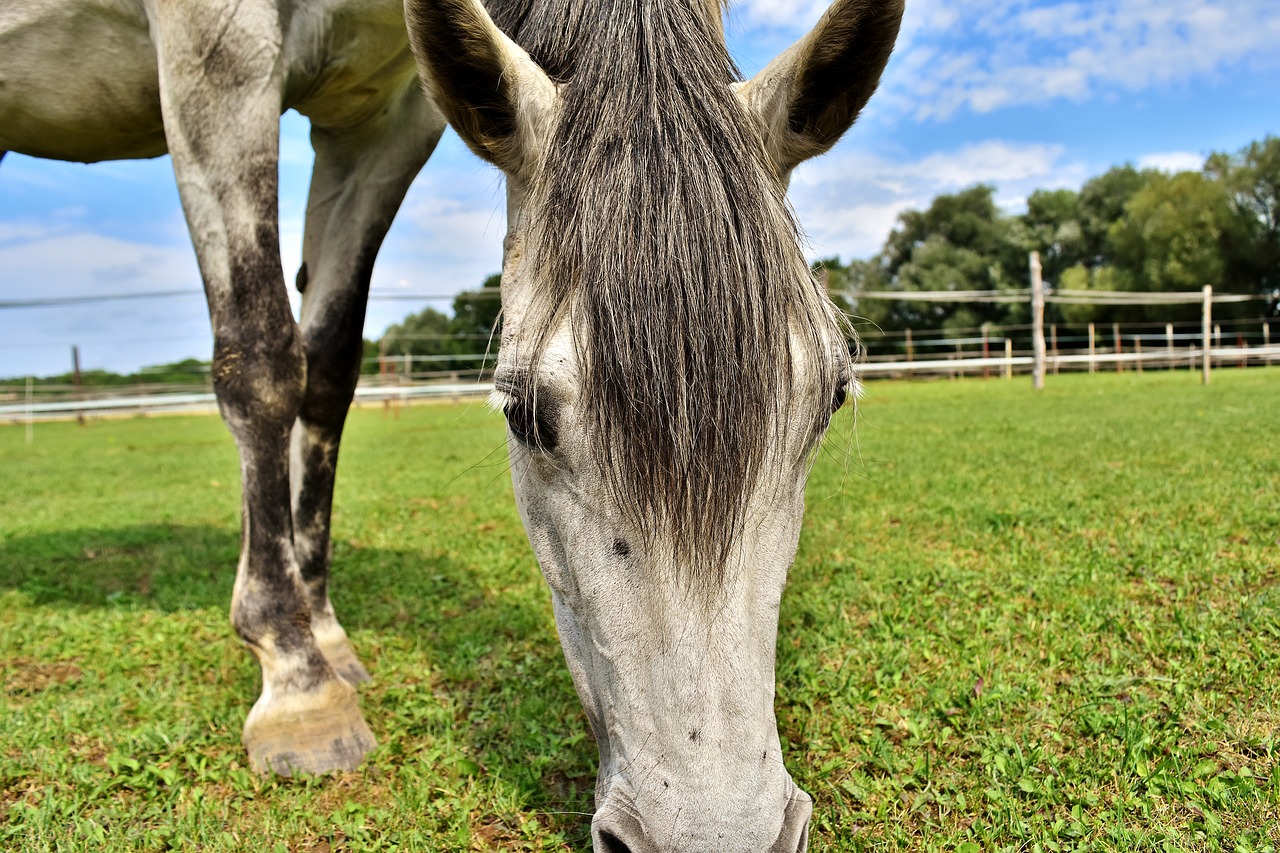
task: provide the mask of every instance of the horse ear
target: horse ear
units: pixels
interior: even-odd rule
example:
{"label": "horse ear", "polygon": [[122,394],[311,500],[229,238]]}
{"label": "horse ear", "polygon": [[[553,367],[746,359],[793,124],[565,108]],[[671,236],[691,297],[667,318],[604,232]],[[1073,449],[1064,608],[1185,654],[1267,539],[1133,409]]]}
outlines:
{"label": "horse ear", "polygon": [[411,46],[426,90],[460,136],[474,152],[513,176],[527,172],[546,135],[556,102],[556,86],[522,48],[499,30],[478,0],[404,0]]}
{"label": "horse ear", "polygon": [[785,176],[800,162],[829,150],[854,121],[875,90],[893,48],[903,14],[905,0],[836,0],[814,29],[742,86],[740,92],[765,129],[767,148],[780,174]]}

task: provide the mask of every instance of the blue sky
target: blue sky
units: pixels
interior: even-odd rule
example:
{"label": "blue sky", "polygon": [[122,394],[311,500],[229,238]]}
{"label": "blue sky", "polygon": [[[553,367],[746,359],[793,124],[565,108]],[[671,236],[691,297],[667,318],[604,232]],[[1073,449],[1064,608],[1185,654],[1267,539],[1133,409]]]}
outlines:
{"label": "blue sky", "polygon": [[[1123,162],[1172,170],[1197,167],[1209,151],[1235,149],[1280,130],[1280,2],[1267,0],[909,0],[902,37],[879,90],[859,122],[831,154],[800,167],[792,181],[792,201],[809,238],[812,256],[868,257],[879,248],[901,210],[926,206],[935,195],[982,182],[994,184],[1002,207],[1017,212],[1034,188],[1077,187],[1090,176]],[[191,356],[207,358],[212,344],[197,272],[167,159],[84,165],[39,161],[11,154],[0,165],[0,300],[189,289],[191,296],[55,308],[0,310],[0,376],[43,375],[68,370],[71,345],[79,344],[83,365],[123,371]],[[472,156],[450,132],[415,184],[383,249],[374,273],[373,292],[451,294],[477,285],[499,267],[505,225],[502,176]],[[828,5],[827,0],[736,0],[727,25],[732,50],[746,74],[753,74],[812,25]],[[290,113],[283,119],[281,225],[283,262],[289,282],[298,264],[310,156],[306,120]],[[375,300],[370,306],[365,336],[375,336],[422,303]],[[447,311],[448,298],[431,303]]]}

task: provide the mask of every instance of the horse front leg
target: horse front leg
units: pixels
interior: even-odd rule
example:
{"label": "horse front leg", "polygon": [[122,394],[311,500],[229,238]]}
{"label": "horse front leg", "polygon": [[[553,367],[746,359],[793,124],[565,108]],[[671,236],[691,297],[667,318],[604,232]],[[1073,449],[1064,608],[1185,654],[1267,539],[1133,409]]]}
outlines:
{"label": "horse front leg", "polygon": [[296,283],[302,294],[301,326],[307,369],[306,389],[292,435],[292,486],[294,545],[310,606],[312,631],[318,646],[338,673],[354,684],[370,678],[337,619],[328,593],[331,562],[331,510],[339,447],[345,420],[359,376],[363,347],[362,332],[374,259],[409,186],[432,152],[446,123],[421,92],[415,76],[408,76],[370,120],[354,128],[313,127],[311,137],[316,156],[304,230],[303,263]]}
{"label": "horse front leg", "polygon": [[289,306],[279,256],[277,183],[280,94],[280,25],[274,1],[244,0],[233,10],[216,0],[189,0],[183,3],[152,3],[152,31],[159,59],[162,110],[176,177],[204,281],[214,335],[213,381],[221,412],[239,450],[243,485],[242,544],[231,608],[232,624],[261,664],[263,691],[246,719],[243,736],[252,768],[259,772],[319,772],[356,767],[376,744],[359,711],[355,689],[336,674],[313,638],[309,601],[295,554],[290,508],[289,439],[306,391],[304,348]]}

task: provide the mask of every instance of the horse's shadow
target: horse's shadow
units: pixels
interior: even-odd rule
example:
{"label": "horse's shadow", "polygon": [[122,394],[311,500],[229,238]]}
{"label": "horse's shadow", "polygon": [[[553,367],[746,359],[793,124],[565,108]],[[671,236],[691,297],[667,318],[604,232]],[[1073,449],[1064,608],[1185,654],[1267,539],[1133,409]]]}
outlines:
{"label": "horse's shadow", "polygon": [[67,605],[75,607],[114,607],[135,605],[168,613],[183,610],[229,606],[239,548],[239,534],[234,530],[203,526],[145,524],[119,528],[84,528],[0,540],[0,588],[21,591],[36,605]]}
{"label": "horse's shadow", "polygon": [[[451,556],[340,543],[335,544],[334,596],[340,615],[374,674],[374,683],[362,688],[362,707],[374,730],[384,729],[389,755],[378,760],[395,761],[416,745],[388,741],[429,739],[402,718],[400,703],[407,691],[423,687],[423,673],[429,673],[430,692],[455,715],[454,731],[473,767],[465,772],[503,779],[531,809],[554,814],[590,812],[595,752],[551,626],[550,609],[540,597],[530,595],[527,571],[537,573],[531,553],[515,558],[511,549],[480,550],[476,559],[507,560],[516,584],[496,584],[472,563]],[[227,612],[239,550],[239,531],[211,526],[144,524],[117,528],[85,528],[0,540],[0,590],[16,590],[35,605],[84,611],[132,608],[165,614],[200,609]],[[226,690],[245,690],[244,709],[255,699],[256,669],[245,652],[243,681],[224,685]],[[501,831],[502,815],[478,817],[484,831]],[[513,682],[528,677],[535,685],[532,698],[512,688]],[[513,736],[529,745],[534,754],[513,754]],[[537,734],[561,729],[564,737],[548,741]],[[237,645],[229,623],[224,622],[228,649]],[[572,833],[581,817],[561,822]],[[535,736],[520,739],[522,726]],[[549,767],[541,776],[530,768]],[[227,721],[233,732],[239,721]]]}

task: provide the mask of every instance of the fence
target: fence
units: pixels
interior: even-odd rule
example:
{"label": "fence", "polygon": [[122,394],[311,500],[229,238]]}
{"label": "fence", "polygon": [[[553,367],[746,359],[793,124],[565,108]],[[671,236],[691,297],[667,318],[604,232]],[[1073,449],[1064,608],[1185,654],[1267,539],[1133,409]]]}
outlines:
{"label": "fence", "polygon": [[[867,351],[859,371],[868,376],[919,377],[923,376],[1010,375],[1034,372],[1035,349],[1031,324],[927,332],[907,331],[892,333],[866,331],[863,335]],[[1204,369],[1203,331],[1189,323],[1136,323],[1123,326],[1116,324],[1048,324],[1043,365],[1049,376],[1065,372],[1096,372],[1100,370]],[[1268,321],[1234,320],[1212,326],[1209,351],[1211,367],[1280,365],[1280,342],[1273,343],[1272,326]]]}
{"label": "fence", "polygon": [[[1001,376],[1030,373],[1037,388],[1043,386],[1045,376],[1067,371],[1130,370],[1199,370],[1206,384],[1213,368],[1280,365],[1280,341],[1273,342],[1271,322],[1264,320],[1211,321],[1214,303],[1242,302],[1261,297],[1214,293],[1207,285],[1202,293],[1122,294],[1060,290],[1046,293],[1039,275],[1038,254],[1031,254],[1032,288],[1012,291],[861,292],[859,299],[887,299],[917,302],[1030,302],[1033,323],[928,332],[863,333],[869,345],[857,371],[862,377]],[[67,384],[0,388],[0,422],[30,424],[34,421],[154,413],[215,412],[217,402],[208,380],[201,383],[100,389],[88,392]],[[356,404],[408,405],[412,400],[459,399],[485,394],[492,390],[493,353],[435,355],[383,355],[366,361],[378,364],[378,375],[363,375],[355,392]],[[1200,323],[1078,325],[1044,324],[1045,303],[1066,304],[1096,303],[1173,305],[1197,302],[1203,306]]]}
{"label": "fence", "polygon": [[[213,413],[218,409],[214,392],[145,394],[120,393],[128,389],[116,389],[112,395],[83,399],[35,400],[34,385],[25,400],[0,402],[0,422],[21,423],[94,417],[151,414]],[[437,399],[457,400],[487,393],[492,390],[492,382],[482,382],[378,385],[362,385],[355,390],[355,405],[381,402],[405,405],[414,400]]]}
{"label": "fence", "polygon": [[[1094,373],[1100,365],[1114,365],[1118,371],[1129,365],[1141,372],[1146,365],[1175,369],[1185,358],[1193,368],[1198,361],[1204,385],[1209,383],[1212,367],[1228,363],[1269,365],[1276,362],[1280,347],[1272,344],[1270,321],[1232,321],[1254,323],[1259,331],[1262,343],[1251,347],[1242,330],[1237,332],[1236,347],[1222,346],[1222,325],[1212,323],[1213,304],[1248,302],[1268,298],[1249,294],[1214,294],[1211,286],[1205,285],[1200,294],[1181,292],[1149,293],[1061,290],[1046,292],[1038,251],[1029,254],[1031,287],[1025,290],[954,291],[913,292],[909,291],[859,292],[857,298],[911,302],[980,303],[1030,303],[1032,320],[1030,325],[1013,327],[981,327],[982,357],[965,358],[962,345],[974,341],[953,337],[939,343],[956,343],[954,358],[915,360],[912,330],[905,330],[905,360],[886,364],[871,356],[861,372],[865,375],[914,375],[940,372],[958,376],[978,369],[989,375],[994,368],[1011,377],[1015,370],[1029,367],[1035,388],[1043,388],[1046,374],[1080,366]],[[1087,352],[1061,352],[1057,325],[1050,325],[1051,348],[1045,336],[1045,309],[1046,303],[1124,305],[1202,305],[1199,335],[1175,332],[1173,323],[1164,324],[1164,335],[1130,335],[1131,351],[1126,352],[1119,324],[1112,324],[1113,348],[1102,345],[1095,324],[1088,324]],[[1030,355],[1015,350],[1013,338],[1000,332],[1027,330],[1030,338]],[[993,338],[1003,342],[1004,357],[990,355]],[[1163,346],[1143,352],[1143,339],[1159,341]],[[1184,351],[1176,341],[1195,340]]]}

